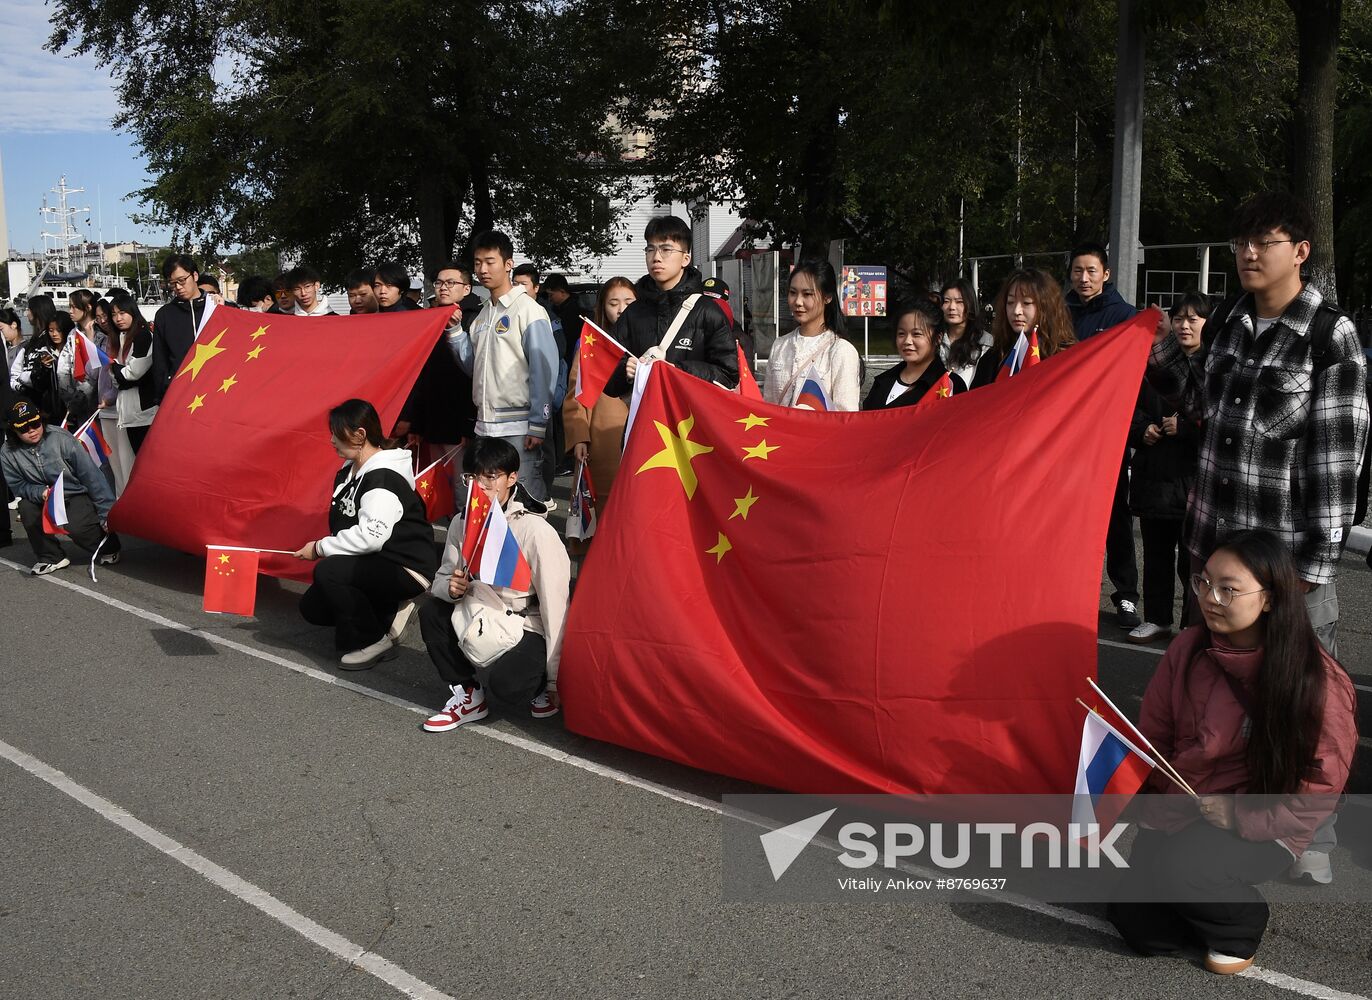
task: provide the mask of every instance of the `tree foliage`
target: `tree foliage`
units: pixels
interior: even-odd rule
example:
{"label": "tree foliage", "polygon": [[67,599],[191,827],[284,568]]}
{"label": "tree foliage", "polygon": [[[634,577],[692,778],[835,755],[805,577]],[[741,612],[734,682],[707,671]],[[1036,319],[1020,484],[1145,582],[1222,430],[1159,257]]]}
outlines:
{"label": "tree foliage", "polygon": [[209,249],[271,245],[306,257],[335,276],[362,260],[391,256],[434,264],[454,254],[459,237],[500,222],[530,256],[563,264],[578,253],[608,251],[614,228],[600,207],[627,183],[620,138],[608,123],[635,80],[606,50],[603,32],[625,30],[613,4],[524,0],[437,2],[433,0],[269,0],[233,0],[211,8],[178,0],[56,0],[51,48],[93,53],[112,67],[120,83],[121,125],[132,129],[148,159],[153,182],[142,194],[158,222],[179,227]]}

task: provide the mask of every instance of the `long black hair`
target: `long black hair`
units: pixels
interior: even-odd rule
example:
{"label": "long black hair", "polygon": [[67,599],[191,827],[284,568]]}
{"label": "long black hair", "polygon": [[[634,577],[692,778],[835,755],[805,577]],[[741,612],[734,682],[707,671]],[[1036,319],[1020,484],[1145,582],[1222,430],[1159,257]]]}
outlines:
{"label": "long black hair", "polygon": [[1249,791],[1255,794],[1288,794],[1297,791],[1312,766],[1323,720],[1326,679],[1322,648],[1312,628],[1294,558],[1284,544],[1270,531],[1245,529],[1226,538],[1215,550],[1233,554],[1255,577],[1267,593],[1269,607],[1264,620],[1262,665],[1255,680],[1255,696],[1249,710],[1251,729],[1248,744],[1248,762],[1251,779]]}
{"label": "long black hair", "polygon": [[[964,308],[965,325],[963,335],[949,344],[947,366],[951,370],[971,366],[978,361],[983,350],[980,341],[985,328],[979,300],[975,287],[969,279],[960,277],[945,282],[940,291],[941,298],[951,291],[956,291],[960,294]],[[940,329],[942,336],[946,339],[948,331],[946,323],[940,318]]]}
{"label": "long black hair", "polygon": [[50,324],[56,317],[57,312],[52,296],[45,294],[29,296],[26,302],[26,307],[30,315],[32,324],[32,333],[26,349],[33,350],[49,342],[48,331]]}
{"label": "long black hair", "polygon": [[801,260],[792,268],[788,281],[788,286],[798,274],[805,274],[810,276],[822,300],[827,297],[829,301],[824,306],[824,327],[842,338],[845,332],[845,326],[837,290],[837,280],[833,267],[827,260],[817,259]]}
{"label": "long black hair", "polygon": [[138,304],[136,297],[127,290],[120,288],[111,291],[109,302],[111,308],[132,316],[133,324],[127,332],[120,331],[115,327],[119,340],[119,345],[127,344],[131,354],[138,337],[149,331],[149,325]]}

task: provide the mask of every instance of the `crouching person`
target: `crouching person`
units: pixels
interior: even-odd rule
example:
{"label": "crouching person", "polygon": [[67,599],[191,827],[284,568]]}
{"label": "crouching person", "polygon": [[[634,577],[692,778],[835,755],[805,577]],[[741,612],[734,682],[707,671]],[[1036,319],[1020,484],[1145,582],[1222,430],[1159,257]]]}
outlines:
{"label": "crouching person", "polygon": [[20,517],[37,559],[29,574],[46,576],[71,564],[55,536],[44,531],[43,508],[60,478],[64,509],[57,512],[67,520],[61,525],[77,545],[93,553],[98,552],[101,566],[118,562],[121,545],[116,535],[107,534],[106,522],[115,498],[103,473],[71,434],[56,426],[45,426],[39,408],[24,400],[14,403],[7,414],[8,433],[0,458],[0,467],[10,492],[17,498]]}
{"label": "crouching person", "polygon": [[[518,482],[521,455],[503,438],[478,437],[463,455],[464,479],[478,498],[481,490],[502,508],[510,533],[528,567],[529,589],[491,586],[476,579],[461,555],[467,520],[474,507],[470,502],[450,529],[444,557],[419,616],[422,637],[433,664],[453,694],[442,710],[421,725],[428,732],[444,732],[487,717],[491,701],[518,710],[529,710],[536,719],[558,714],[557,676],[569,591],[570,561],[557,531],[546,521],[541,502],[533,501]],[[483,546],[500,543],[487,524]]]}
{"label": "crouching person", "polygon": [[304,560],[320,560],[313,573],[313,583],[300,600],[301,615],[313,625],[333,626],[342,669],[361,670],[396,655],[395,645],[408,617],[401,607],[423,593],[438,561],[425,507],[415,491],[411,453],[402,449],[384,449],[379,415],[370,402],[352,398],[329,412],[331,443],[344,464],[336,475],[329,513],[330,535],[308,543],[294,554]]}

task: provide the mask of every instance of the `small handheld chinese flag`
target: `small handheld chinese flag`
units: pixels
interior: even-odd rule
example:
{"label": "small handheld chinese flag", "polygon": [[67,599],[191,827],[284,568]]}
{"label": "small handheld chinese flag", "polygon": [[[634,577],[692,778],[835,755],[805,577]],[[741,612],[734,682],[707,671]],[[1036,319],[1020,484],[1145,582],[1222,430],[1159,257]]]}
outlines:
{"label": "small handheld chinese flag", "polygon": [[927,407],[944,399],[950,398],[953,393],[953,387],[950,374],[945,372],[940,378],[915,405],[915,410]]}
{"label": "small handheld chinese flag", "polygon": [[578,345],[578,371],[575,398],[583,407],[592,408],[602,395],[605,386],[626,353],[624,348],[597,326],[589,321],[584,321]]}
{"label": "small handheld chinese flag", "polygon": [[748,363],[741,343],[737,345],[739,379],[738,388],[739,395],[748,399],[759,400],[763,399],[762,393],[754,375]]}
{"label": "small handheld chinese flag", "polygon": [[450,456],[431,465],[416,477],[415,489],[425,506],[428,519],[431,523],[446,517],[450,517],[456,513],[456,502],[452,487],[453,460]]}
{"label": "small handheld chinese flag", "polygon": [[490,496],[473,481],[469,487],[464,517],[464,528],[461,552],[464,564],[470,568],[492,507]]}
{"label": "small handheld chinese flag", "polygon": [[204,588],[203,610],[210,613],[222,613],[249,616],[254,615],[259,552],[206,545],[207,557]]}

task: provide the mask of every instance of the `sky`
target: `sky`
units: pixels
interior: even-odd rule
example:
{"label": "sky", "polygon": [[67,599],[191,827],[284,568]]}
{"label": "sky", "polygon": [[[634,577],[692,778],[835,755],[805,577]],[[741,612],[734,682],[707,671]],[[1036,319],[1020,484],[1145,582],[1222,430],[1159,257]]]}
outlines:
{"label": "sky", "polygon": [[0,139],[7,230],[11,247],[23,251],[42,249],[40,205],[50,191],[64,173],[69,187],[86,189],[68,201],[73,207],[90,208],[90,214],[76,217],[78,229],[92,239],[157,242],[167,239],[166,231],[137,227],[128,217],[141,208],[129,195],[146,184],[146,165],[129,135],[114,131],[109,123],[119,108],[112,80],[90,57],[73,58],[48,52],[43,47],[51,33],[47,5],[39,0],[0,0]]}

